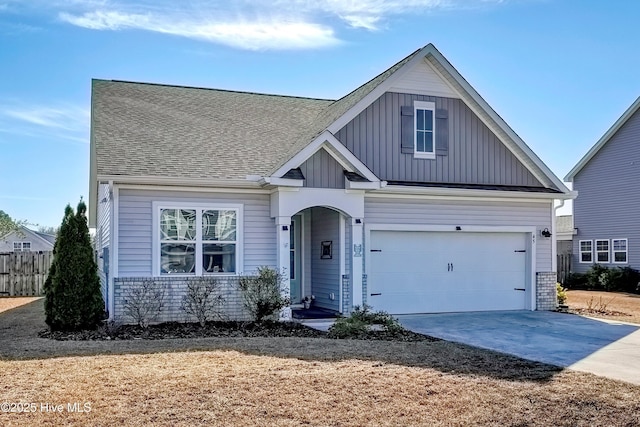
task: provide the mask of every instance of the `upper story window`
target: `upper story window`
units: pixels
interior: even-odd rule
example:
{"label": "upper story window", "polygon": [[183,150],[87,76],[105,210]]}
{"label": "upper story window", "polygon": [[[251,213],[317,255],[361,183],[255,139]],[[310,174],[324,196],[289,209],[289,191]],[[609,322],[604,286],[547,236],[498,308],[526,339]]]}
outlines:
{"label": "upper story window", "polygon": [[161,275],[175,275],[235,274],[239,271],[240,263],[241,220],[242,210],[240,206],[201,205],[195,206],[170,206],[155,204],[155,214],[157,218],[154,222],[156,229],[155,259],[157,266],[155,270]]}
{"label": "upper story window", "polygon": [[415,101],[414,104],[414,157],[435,159],[435,103],[423,101]]}
{"label": "upper story window", "polygon": [[579,240],[579,247],[580,263],[593,263],[593,255],[592,240]]}
{"label": "upper story window", "polygon": [[610,263],[609,252],[609,240],[605,239],[601,240],[595,240],[596,252],[596,262],[601,263]]}
{"label": "upper story window", "polygon": [[627,263],[628,257],[628,241],[625,237],[625,239],[612,239],[613,259],[613,263]]}
{"label": "upper story window", "polygon": [[14,252],[27,252],[31,251],[31,242],[13,242],[13,248]]}

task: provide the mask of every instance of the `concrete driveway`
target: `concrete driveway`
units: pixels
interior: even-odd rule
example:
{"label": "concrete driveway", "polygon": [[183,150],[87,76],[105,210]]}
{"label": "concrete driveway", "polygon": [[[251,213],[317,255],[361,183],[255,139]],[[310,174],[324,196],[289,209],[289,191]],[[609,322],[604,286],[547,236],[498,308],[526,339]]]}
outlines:
{"label": "concrete driveway", "polygon": [[489,312],[401,315],[398,318],[405,327],[416,332],[452,341],[502,352],[527,359],[556,365],[633,383],[640,384],[640,334],[639,325],[635,325],[598,320],[574,315],[551,312],[511,311]]}

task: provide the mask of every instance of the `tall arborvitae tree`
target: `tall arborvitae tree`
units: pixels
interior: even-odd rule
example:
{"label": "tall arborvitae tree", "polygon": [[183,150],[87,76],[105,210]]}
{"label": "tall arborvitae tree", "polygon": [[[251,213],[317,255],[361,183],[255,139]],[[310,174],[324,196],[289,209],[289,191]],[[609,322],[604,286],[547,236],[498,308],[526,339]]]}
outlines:
{"label": "tall arborvitae tree", "polygon": [[44,286],[45,294],[45,307],[46,321],[52,330],[75,330],[95,328],[103,318],[104,310],[104,303],[101,293],[100,283],[97,272],[97,266],[93,256],[86,216],[86,204],[81,200],[75,214],[69,205],[65,208],[65,213],[54,248],[54,259],[50,269],[49,276]]}

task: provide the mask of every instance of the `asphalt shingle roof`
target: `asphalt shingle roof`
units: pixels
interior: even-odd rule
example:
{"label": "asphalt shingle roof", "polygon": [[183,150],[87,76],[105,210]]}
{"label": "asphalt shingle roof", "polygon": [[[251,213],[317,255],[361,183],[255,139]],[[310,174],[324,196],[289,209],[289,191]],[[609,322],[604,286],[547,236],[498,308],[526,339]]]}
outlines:
{"label": "asphalt shingle roof", "polygon": [[248,175],[269,175],[300,151],[332,123],[345,113],[420,51],[418,50],[338,101],[221,90],[118,81],[94,80],[92,96],[92,135],[96,158],[96,171],[98,175],[144,176],[223,179],[243,179]]}
{"label": "asphalt shingle roof", "polygon": [[308,139],[309,125],[333,101],[217,90],[115,81],[93,80],[92,137],[95,144],[97,175],[153,176],[199,178],[245,178],[247,174],[267,174],[298,140]]}

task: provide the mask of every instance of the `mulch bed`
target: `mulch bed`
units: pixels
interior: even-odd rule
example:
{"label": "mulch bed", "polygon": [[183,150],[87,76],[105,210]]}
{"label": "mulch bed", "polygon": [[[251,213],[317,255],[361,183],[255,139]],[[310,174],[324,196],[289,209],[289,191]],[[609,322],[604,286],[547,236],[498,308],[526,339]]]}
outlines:
{"label": "mulch bed", "polygon": [[597,310],[585,308],[570,308],[569,311],[570,313],[575,314],[586,316],[590,316],[597,315],[617,317],[631,317],[630,314],[618,311],[610,310]]}
{"label": "mulch bed", "polygon": [[[96,330],[86,330],[70,332],[64,331],[51,331],[47,329],[38,333],[39,337],[63,341],[75,340],[79,341],[94,340],[130,340],[141,339],[150,340],[215,337],[289,337],[312,338],[333,338],[326,332],[317,330],[295,322],[267,322],[263,323],[243,322],[209,322],[203,327],[198,323],[186,323],[170,322],[149,326],[146,330],[134,325],[124,325],[116,327],[106,325]],[[355,339],[415,342],[420,341],[433,341],[437,339],[409,331],[403,330],[401,331],[371,331],[351,338]]]}

